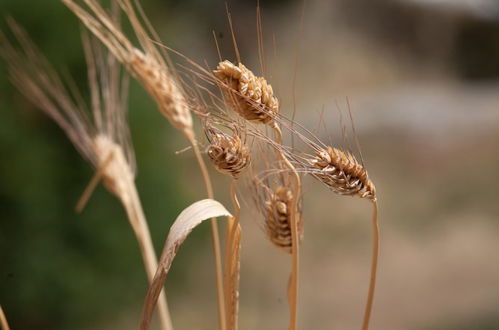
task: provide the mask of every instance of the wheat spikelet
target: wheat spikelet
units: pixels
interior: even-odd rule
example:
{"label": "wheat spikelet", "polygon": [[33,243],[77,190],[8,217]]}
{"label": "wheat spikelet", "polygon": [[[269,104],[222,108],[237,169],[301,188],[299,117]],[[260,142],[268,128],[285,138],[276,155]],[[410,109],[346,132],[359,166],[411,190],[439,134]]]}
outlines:
{"label": "wheat spikelet", "polygon": [[272,88],[263,77],[257,77],[240,62],[237,66],[229,61],[223,61],[218,64],[217,68],[214,72],[215,76],[220,80],[219,86],[226,94],[230,107],[246,120],[266,124],[273,122],[279,111],[279,106],[278,99],[274,96]]}
{"label": "wheat spikelet", "polygon": [[238,135],[236,130],[235,134],[231,135],[225,133],[212,127],[206,127],[206,133],[210,144],[207,151],[209,157],[216,169],[222,173],[231,175],[233,178],[237,178],[242,171],[250,165],[250,151]]}
{"label": "wheat spikelet", "polygon": [[315,157],[309,160],[311,167],[310,172],[317,178],[325,184],[332,190],[337,193],[343,195],[357,196],[374,201],[376,200],[376,193],[375,186],[369,178],[366,170],[356,159],[352,154],[344,152],[334,147],[329,147],[326,149],[322,149],[317,153]]}

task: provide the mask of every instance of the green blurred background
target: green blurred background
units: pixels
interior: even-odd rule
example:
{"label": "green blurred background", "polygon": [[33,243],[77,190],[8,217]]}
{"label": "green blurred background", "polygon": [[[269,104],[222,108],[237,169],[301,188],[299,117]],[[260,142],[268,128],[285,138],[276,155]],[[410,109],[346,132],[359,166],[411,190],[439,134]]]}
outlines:
{"label": "green blurred background", "polygon": [[[499,7],[496,1],[362,0],[307,1],[303,31],[299,34],[300,1],[262,0],[265,44],[271,82],[281,101],[283,114],[291,115],[293,92],[297,100],[297,119],[311,129],[317,126],[323,106],[326,130],[317,132],[323,139],[341,143],[336,102],[345,109],[345,96],[349,96],[368,169],[380,196],[383,245],[372,329],[499,329],[499,222],[499,174]],[[0,61],[0,302],[13,329],[135,329],[146,289],[146,280],[136,243],[119,202],[100,186],[81,215],[73,209],[93,173],[58,127],[11,86],[4,63]],[[369,205],[356,199],[337,197],[312,180],[305,179],[305,218],[300,310],[300,329],[359,329],[368,279],[370,239]],[[206,196],[191,151],[174,154],[188,145],[160,114],[141,86],[131,83],[129,118],[138,166],[137,184],[158,252],[174,218],[187,205]],[[242,329],[285,329],[287,325],[286,287],[290,259],[268,244],[257,225],[262,220],[244,203],[240,320]],[[211,32],[216,30],[224,57],[234,60],[223,1],[179,1],[144,0],[143,7],[165,43],[195,60],[216,66],[217,58]],[[176,329],[216,329],[216,305],[209,228],[205,225],[195,230],[180,250],[166,286]],[[0,0],[0,14],[14,17],[27,31],[55,67],[69,70],[83,87],[86,74],[77,20],[59,1]],[[243,62],[258,73],[255,1],[230,1]],[[227,201],[227,179],[212,171],[219,201]],[[296,88],[292,87],[297,41],[300,48]],[[5,19],[0,19],[0,29],[7,31]],[[242,188],[242,199],[250,201]]]}

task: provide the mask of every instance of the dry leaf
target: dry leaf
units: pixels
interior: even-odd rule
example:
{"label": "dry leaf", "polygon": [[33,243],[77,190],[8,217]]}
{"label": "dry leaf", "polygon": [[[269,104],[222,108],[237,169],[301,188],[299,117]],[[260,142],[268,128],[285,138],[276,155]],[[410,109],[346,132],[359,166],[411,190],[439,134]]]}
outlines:
{"label": "dry leaf", "polygon": [[171,227],[160,258],[158,268],[149,289],[145,300],[140,323],[140,329],[145,330],[149,329],[153,312],[158,298],[162,289],[171,265],[180,245],[182,244],[193,229],[202,222],[211,218],[219,217],[223,216],[228,217],[233,217],[221,203],[211,199],[206,199],[194,203],[182,211]]}

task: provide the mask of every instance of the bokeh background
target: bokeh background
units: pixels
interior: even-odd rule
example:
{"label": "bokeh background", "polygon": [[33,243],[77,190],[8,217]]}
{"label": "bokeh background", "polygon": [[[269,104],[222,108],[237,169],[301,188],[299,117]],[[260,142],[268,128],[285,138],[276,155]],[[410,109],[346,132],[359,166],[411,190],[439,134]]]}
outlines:
{"label": "bokeh background", "polygon": [[[372,329],[499,329],[499,184],[499,3],[494,0],[307,0],[302,30],[300,29],[301,1],[262,0],[265,50],[271,74],[268,78],[281,99],[283,113],[290,116],[295,96],[298,121],[312,129],[323,119],[325,128],[316,132],[326,141],[341,142],[337,108],[346,110],[345,97],[349,97],[366,164],[379,193],[382,249]],[[147,286],[137,246],[119,202],[99,186],[82,214],[74,214],[75,204],[93,173],[58,127],[10,85],[4,62],[0,64],[0,300],[13,329],[135,329]],[[367,289],[371,236],[369,202],[335,195],[308,177],[304,185],[305,239],[303,244],[300,313],[300,329],[359,329]],[[140,86],[131,83],[129,118],[138,166],[137,184],[158,252],[175,217],[184,207],[206,195],[191,151],[175,153],[188,145],[163,118]],[[290,259],[267,242],[258,226],[261,219],[244,203],[240,317],[241,329],[287,329],[286,287]],[[166,44],[199,62],[218,63],[211,32],[216,31],[225,58],[235,61],[223,1],[179,0],[142,0],[146,12]],[[216,306],[209,228],[203,224],[182,246],[166,284],[175,328],[179,329],[217,329]],[[13,16],[27,31],[56,67],[69,70],[83,86],[86,75],[77,20],[59,1],[0,0],[0,27],[6,32],[5,16]],[[258,73],[255,1],[229,1],[243,62]],[[228,203],[228,179],[212,171],[217,198]]]}

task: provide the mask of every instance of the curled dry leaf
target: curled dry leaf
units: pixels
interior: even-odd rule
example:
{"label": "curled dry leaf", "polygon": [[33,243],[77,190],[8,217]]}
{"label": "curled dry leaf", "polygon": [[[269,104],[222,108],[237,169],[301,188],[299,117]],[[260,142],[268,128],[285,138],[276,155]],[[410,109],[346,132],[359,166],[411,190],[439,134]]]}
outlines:
{"label": "curled dry leaf", "polygon": [[161,255],[158,268],[149,289],[145,300],[141,318],[140,327],[141,330],[149,329],[153,312],[158,298],[179,247],[196,226],[208,219],[218,217],[233,217],[220,202],[210,199],[205,199],[194,203],[182,211],[175,221],[170,230]]}

